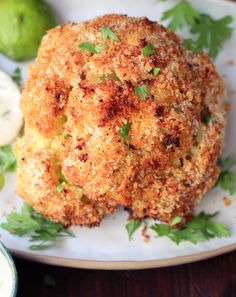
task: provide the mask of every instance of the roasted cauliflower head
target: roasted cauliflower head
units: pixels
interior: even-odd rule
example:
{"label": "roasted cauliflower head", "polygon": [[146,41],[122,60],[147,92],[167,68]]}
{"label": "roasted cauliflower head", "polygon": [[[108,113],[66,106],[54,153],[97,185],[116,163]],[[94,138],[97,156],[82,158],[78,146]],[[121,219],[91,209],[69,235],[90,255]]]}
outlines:
{"label": "roasted cauliflower head", "polygon": [[182,39],[162,26],[145,18],[131,18],[126,16],[112,14],[78,24],[70,23],[51,29],[44,38],[40,47],[36,64],[30,67],[30,72],[22,97],[21,105],[25,118],[25,131],[23,137],[18,140],[15,149],[18,161],[17,188],[18,194],[40,213],[54,221],[67,225],[76,224],[91,226],[98,225],[105,215],[115,211],[117,206],[121,205],[128,209],[133,217],[140,219],[148,217],[168,222],[175,216],[185,216],[191,213],[196,204],[215,183],[219,174],[217,163],[222,148],[225,124],[225,112],[223,107],[224,83],[208,56],[204,53],[196,54],[184,47]]}

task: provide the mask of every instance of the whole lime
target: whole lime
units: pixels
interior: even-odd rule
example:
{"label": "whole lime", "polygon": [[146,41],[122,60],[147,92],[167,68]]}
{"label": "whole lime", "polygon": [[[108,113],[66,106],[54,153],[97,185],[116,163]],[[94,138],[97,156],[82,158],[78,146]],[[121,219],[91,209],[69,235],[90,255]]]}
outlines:
{"label": "whole lime", "polygon": [[24,61],[29,60],[35,57],[41,40],[46,31],[54,26],[55,26],[55,19],[52,11],[47,4],[40,0],[0,0],[0,52],[12,59],[18,61]]}

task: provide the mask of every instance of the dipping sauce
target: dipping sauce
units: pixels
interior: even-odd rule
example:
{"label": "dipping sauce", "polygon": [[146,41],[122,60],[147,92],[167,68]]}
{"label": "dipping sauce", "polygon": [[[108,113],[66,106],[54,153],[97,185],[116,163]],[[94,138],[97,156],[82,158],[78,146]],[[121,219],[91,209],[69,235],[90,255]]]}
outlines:
{"label": "dipping sauce", "polygon": [[17,281],[14,264],[12,258],[10,257],[5,249],[1,243],[0,244],[0,296],[3,297],[11,297],[15,296],[16,292]]}

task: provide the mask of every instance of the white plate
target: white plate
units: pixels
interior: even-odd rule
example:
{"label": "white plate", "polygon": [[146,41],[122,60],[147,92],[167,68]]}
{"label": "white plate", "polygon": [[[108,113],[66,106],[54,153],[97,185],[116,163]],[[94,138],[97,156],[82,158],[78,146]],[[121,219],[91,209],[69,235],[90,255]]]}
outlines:
{"label": "white plate", "polygon": [[[206,258],[236,249],[236,196],[230,197],[232,204],[228,207],[224,206],[222,198],[228,195],[219,189],[213,189],[204,199],[197,211],[203,210],[212,213],[216,211],[221,211],[218,220],[228,225],[231,233],[230,238],[216,239],[196,245],[189,243],[181,243],[178,247],[167,238],[154,238],[154,234],[150,231],[151,238],[150,242],[146,243],[140,233],[136,233],[133,240],[129,241],[125,230],[128,214],[121,209],[114,215],[108,216],[103,222],[100,227],[91,229],[87,228],[71,227],[72,231],[76,234],[76,238],[66,238],[55,243],[53,247],[41,252],[30,252],[28,248],[29,244],[27,238],[19,238],[11,235],[4,230],[0,230],[1,241],[17,255],[37,261],[58,265],[77,267],[112,269],[125,269],[167,266],[194,261]],[[154,0],[129,0],[123,1],[111,0],[49,0],[49,2],[57,12],[59,17],[66,21],[80,21],[100,15],[113,12],[127,14],[131,16],[146,16],[152,20],[159,20],[163,10],[170,6],[172,1],[166,3],[156,4]],[[229,65],[229,59],[236,60],[236,5],[230,2],[215,0],[192,1],[196,7],[216,17],[222,17],[228,13],[235,18],[233,25],[235,30],[233,38],[227,42],[217,61],[218,68],[226,78],[229,88],[229,100],[232,104],[232,108],[229,113],[225,153],[236,153],[235,129],[236,125],[236,98],[232,91],[236,91],[235,79],[236,75],[236,65]],[[4,220],[4,215],[20,207],[22,201],[14,194],[15,190],[14,174],[8,174],[7,185],[0,195],[0,222]],[[27,73],[27,64],[18,64],[0,56],[0,68],[11,74],[16,66],[20,66],[25,77]]]}

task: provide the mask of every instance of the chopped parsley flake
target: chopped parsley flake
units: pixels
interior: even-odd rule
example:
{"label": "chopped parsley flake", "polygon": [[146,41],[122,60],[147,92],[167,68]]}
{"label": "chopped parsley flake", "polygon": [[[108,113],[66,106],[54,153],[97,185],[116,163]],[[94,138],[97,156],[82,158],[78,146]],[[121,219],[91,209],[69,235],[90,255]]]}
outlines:
{"label": "chopped parsley flake", "polygon": [[154,67],[152,71],[154,76],[157,76],[160,71],[160,68],[156,67],[155,68]]}
{"label": "chopped parsley flake", "polygon": [[176,216],[176,218],[175,216],[171,222],[172,227],[173,226],[182,222],[183,218],[179,216]]}
{"label": "chopped parsley flake", "polygon": [[148,96],[149,91],[147,87],[144,85],[139,85],[141,86],[136,86],[135,89],[135,94],[142,98],[142,99],[146,99]]}
{"label": "chopped parsley flake", "polygon": [[102,44],[95,45],[90,42],[83,42],[81,43],[80,43],[78,47],[80,51],[81,50],[85,50],[93,54],[99,53],[99,52],[103,51],[106,47],[106,45]]}
{"label": "chopped parsley flake", "polygon": [[211,122],[212,116],[211,114],[207,114],[203,117],[203,121],[205,124],[209,124],[210,120]]}
{"label": "chopped parsley flake", "polygon": [[58,183],[56,188],[58,193],[61,193],[63,189],[63,183],[69,184],[68,183],[67,181],[64,177],[59,179],[59,183]]}
{"label": "chopped parsley flake", "polygon": [[155,47],[151,44],[146,45],[143,49],[142,47],[141,51],[143,56],[149,56],[155,53]]}
{"label": "chopped parsley flake", "polygon": [[128,139],[128,133],[131,127],[131,123],[126,123],[128,124],[124,124],[121,128],[120,134],[119,134],[121,138]]}
{"label": "chopped parsley flake", "polygon": [[118,41],[119,39],[118,37],[111,29],[107,27],[104,27],[100,29],[101,34],[103,38],[104,40],[105,38],[105,40],[109,38],[113,41]]}

